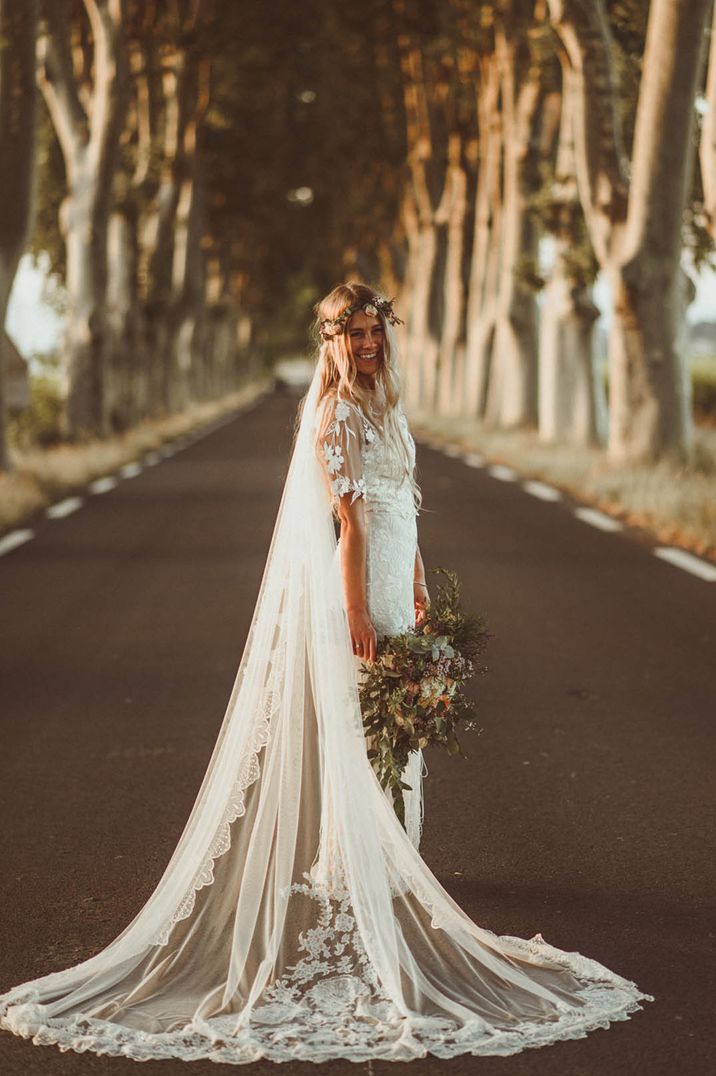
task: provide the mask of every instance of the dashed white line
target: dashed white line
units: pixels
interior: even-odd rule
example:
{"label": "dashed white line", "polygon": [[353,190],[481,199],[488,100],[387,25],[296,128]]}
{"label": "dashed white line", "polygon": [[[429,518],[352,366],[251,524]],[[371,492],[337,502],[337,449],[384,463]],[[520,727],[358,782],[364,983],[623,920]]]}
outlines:
{"label": "dashed white line", "polygon": [[[707,582],[716,582],[716,566],[680,548],[663,546],[654,548],[653,553],[661,559]],[[623,529],[623,524],[607,514],[595,509],[584,506],[574,508],[574,515],[582,521],[605,532],[616,532]],[[547,502],[556,502],[562,499],[562,492],[553,486],[538,480],[524,480],[521,487],[528,493]],[[467,466],[478,468],[485,466],[486,462],[483,456],[478,453],[462,453],[453,445],[442,446],[426,441],[429,446],[442,450],[445,455],[454,458],[460,456]],[[511,468],[499,463],[487,466],[488,474],[503,481],[515,481],[519,475]]]}
{"label": "dashed white line", "polygon": [[55,519],[63,518],[79,509],[84,503],[83,498],[77,496],[73,496],[64,499],[46,508],[46,515],[48,518]]}
{"label": "dashed white line", "polygon": [[518,477],[517,472],[510,467],[500,464],[494,464],[488,467],[488,473],[493,477],[502,481],[515,481]]}
{"label": "dashed white line", "polygon": [[711,564],[684,550],[673,547],[657,547],[653,550],[656,556],[708,582],[716,582],[716,565]]}
{"label": "dashed white line", "polygon": [[164,458],[169,458],[176,454],[177,450],[172,444],[166,444],[161,446],[159,450],[160,455]]}
{"label": "dashed white line", "polygon": [[143,469],[139,463],[134,462],[130,462],[120,467],[119,472],[120,476],[125,479],[129,479],[135,477],[141,473]]}
{"label": "dashed white line", "polygon": [[5,555],[34,537],[34,531],[30,529],[20,529],[9,532],[0,539],[0,555]]}
{"label": "dashed white line", "polygon": [[523,489],[530,494],[542,500],[552,502],[561,500],[562,495],[559,490],[552,486],[537,480],[528,480],[523,483]]}
{"label": "dashed white line", "polygon": [[115,488],[118,484],[117,479],[112,476],[104,476],[92,481],[88,486],[89,492],[93,494],[101,494],[109,491]]}
{"label": "dashed white line", "polygon": [[606,514],[594,509],[586,507],[579,507],[574,510],[575,516],[584,522],[588,524],[604,531],[613,532],[621,530],[623,526],[621,522]]}
{"label": "dashed white line", "polygon": [[145,454],[143,458],[143,464],[146,466],[151,467],[156,465],[161,462],[162,457],[160,453],[156,451],[150,451]]}

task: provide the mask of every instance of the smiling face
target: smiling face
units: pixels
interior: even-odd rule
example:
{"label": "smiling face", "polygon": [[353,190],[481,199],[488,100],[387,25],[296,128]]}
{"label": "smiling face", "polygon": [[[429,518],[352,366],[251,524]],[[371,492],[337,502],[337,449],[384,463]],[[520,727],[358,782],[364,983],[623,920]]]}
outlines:
{"label": "smiling face", "polygon": [[366,382],[372,384],[376,373],[384,359],[384,330],[382,321],[379,316],[366,314],[364,310],[359,310],[350,318],[346,330],[346,335],[349,351],[355,363],[360,378]]}

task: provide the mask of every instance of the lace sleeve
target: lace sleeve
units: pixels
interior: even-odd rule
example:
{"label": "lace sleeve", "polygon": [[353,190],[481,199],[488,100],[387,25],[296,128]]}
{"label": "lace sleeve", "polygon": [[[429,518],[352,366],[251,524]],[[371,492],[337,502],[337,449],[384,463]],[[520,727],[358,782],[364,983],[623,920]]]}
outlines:
{"label": "lace sleeve", "polygon": [[350,495],[350,503],[366,495],[366,484],[363,476],[362,457],[362,442],[363,428],[360,414],[356,407],[344,401],[333,400],[328,403],[319,438],[319,453],[326,471],[334,504],[345,495]]}

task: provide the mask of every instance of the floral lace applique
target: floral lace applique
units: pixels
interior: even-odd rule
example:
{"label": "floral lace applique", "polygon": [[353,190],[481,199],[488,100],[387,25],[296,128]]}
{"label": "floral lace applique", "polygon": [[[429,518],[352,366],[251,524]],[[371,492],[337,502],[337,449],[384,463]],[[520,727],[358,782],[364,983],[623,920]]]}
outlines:
{"label": "floral lace applique", "polygon": [[[335,408],[333,419],[326,430],[323,446],[324,460],[330,478],[333,497],[337,499],[352,492],[351,505],[357,498],[366,496],[366,484],[362,473],[361,458],[361,447],[359,443],[359,432],[356,428],[357,412],[344,401],[338,401]],[[362,428],[365,435],[365,421]]]}
{"label": "floral lace applique", "polygon": [[[253,1009],[251,1019],[254,1024],[294,1023],[294,1030],[301,1036],[319,1033],[340,1039],[348,1033],[360,1042],[359,1030],[362,1023],[374,1024],[376,1019],[384,1018],[389,1001],[369,960],[359,933],[348,894],[344,889],[332,890],[313,883],[307,875],[307,884],[295,883],[290,890],[291,897],[305,896],[318,903],[319,909],[313,925],[299,936],[298,949],[305,955],[278,980],[264,991],[262,1003]],[[350,1033],[348,1026],[354,1019],[357,1023]]]}

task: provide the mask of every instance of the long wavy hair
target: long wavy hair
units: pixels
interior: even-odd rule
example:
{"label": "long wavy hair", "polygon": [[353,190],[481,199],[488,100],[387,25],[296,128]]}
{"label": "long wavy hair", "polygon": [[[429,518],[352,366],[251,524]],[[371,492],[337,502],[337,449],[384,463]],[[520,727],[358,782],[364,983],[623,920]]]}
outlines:
{"label": "long wavy hair", "polygon": [[[420,506],[421,496],[410,462],[410,452],[405,433],[398,420],[400,393],[397,344],[393,328],[379,310],[378,316],[383,326],[383,341],[382,358],[376,373],[376,386],[381,388],[385,407],[379,418],[371,407],[371,394],[358,380],[358,371],[350,349],[348,334],[351,318],[346,319],[342,332],[328,340],[321,341],[318,352],[320,383],[319,387],[318,408],[331,399],[345,400],[354,403],[372,424],[378,427],[385,440],[395,448],[412,488],[416,506]],[[323,320],[335,320],[350,306],[374,302],[380,293],[368,285],[357,282],[348,282],[337,286],[314,306],[315,322],[313,331],[320,341],[319,326]],[[323,423],[319,423],[317,446],[321,439]]]}

